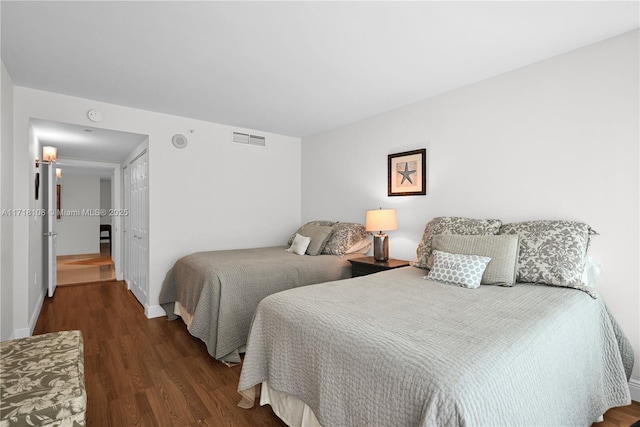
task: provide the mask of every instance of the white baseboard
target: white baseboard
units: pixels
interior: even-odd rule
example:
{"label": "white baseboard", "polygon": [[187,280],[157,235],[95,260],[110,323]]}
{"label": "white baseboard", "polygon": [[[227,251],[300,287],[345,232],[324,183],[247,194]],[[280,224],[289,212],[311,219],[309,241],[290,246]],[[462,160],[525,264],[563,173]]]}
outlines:
{"label": "white baseboard", "polygon": [[10,339],[15,339],[24,338],[32,336],[34,330],[41,311],[47,291],[46,289],[45,292],[41,294],[39,299],[36,304],[34,308],[34,312],[29,320],[29,327],[27,328],[15,329]]}
{"label": "white baseboard", "polygon": [[629,387],[632,400],[637,401],[635,402],[640,402],[640,378],[631,377],[630,381],[629,382]]}
{"label": "white baseboard", "polygon": [[48,292],[48,289],[45,289],[43,293],[41,295],[34,308],[34,311],[31,318],[29,322],[29,336],[31,336],[32,335],[34,330],[46,296]]}
{"label": "white baseboard", "polygon": [[148,319],[166,316],[166,313],[163,308],[159,305],[155,305],[153,306],[149,306],[145,307],[145,315]]}
{"label": "white baseboard", "polygon": [[20,328],[22,329],[18,329],[14,330],[12,339],[26,338],[27,337],[31,336],[30,329],[28,328]]}

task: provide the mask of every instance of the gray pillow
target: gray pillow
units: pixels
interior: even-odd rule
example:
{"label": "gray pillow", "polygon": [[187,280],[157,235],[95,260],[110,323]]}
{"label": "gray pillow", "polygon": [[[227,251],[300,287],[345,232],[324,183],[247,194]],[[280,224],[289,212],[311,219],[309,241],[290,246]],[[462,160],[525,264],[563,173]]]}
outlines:
{"label": "gray pillow", "polygon": [[[457,254],[470,255],[478,255],[492,258],[482,276],[481,284],[486,285],[513,286],[515,285],[519,243],[519,235],[451,235],[439,234],[432,237],[432,246],[433,250]],[[428,258],[428,268],[432,268],[433,262],[433,255]]]}
{"label": "gray pillow", "polygon": [[428,269],[427,263],[432,250],[431,243],[433,235],[438,234],[477,235],[493,235],[498,234],[502,221],[493,219],[481,220],[458,217],[436,217],[426,224],[421,241],[416,251],[416,260],[411,264],[419,268]]}
{"label": "gray pillow", "polygon": [[311,240],[306,250],[306,254],[311,255],[317,255],[321,254],[333,230],[332,226],[327,226],[312,224],[307,224],[302,227],[298,233],[299,235],[311,238]]}
{"label": "gray pillow", "polygon": [[291,235],[287,243],[288,246],[291,246],[296,235],[296,234],[300,234],[300,232],[304,226],[309,225],[314,225],[331,226],[335,224],[335,222],[333,221],[321,220],[313,220],[315,221],[310,221],[308,222],[304,225],[298,228],[298,230]]}
{"label": "gray pillow", "polygon": [[506,224],[501,227],[500,234],[516,234],[520,236],[520,245],[516,278],[516,282],[535,283],[579,289],[596,299],[596,293],[582,283],[582,276],[584,271],[591,234],[597,234],[586,224],[572,221],[550,220]]}

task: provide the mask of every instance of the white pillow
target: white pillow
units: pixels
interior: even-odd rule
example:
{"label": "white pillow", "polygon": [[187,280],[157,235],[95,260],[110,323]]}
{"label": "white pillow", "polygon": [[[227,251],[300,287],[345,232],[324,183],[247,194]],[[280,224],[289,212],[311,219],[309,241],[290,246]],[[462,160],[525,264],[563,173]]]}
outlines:
{"label": "white pillow", "polygon": [[346,250],[345,254],[349,254],[358,253],[364,254],[368,252],[372,244],[371,240],[370,239],[366,237],[355,243],[349,248]]}
{"label": "white pillow", "polygon": [[492,258],[476,255],[471,255],[453,254],[437,250],[433,250],[433,266],[428,275],[423,278],[451,285],[474,289],[480,286],[483,273]]}
{"label": "white pillow", "polygon": [[588,287],[595,288],[601,271],[601,264],[596,260],[588,255],[583,274],[582,281],[584,285]]}
{"label": "white pillow", "polygon": [[285,251],[292,252],[298,255],[304,255],[311,241],[311,237],[306,237],[296,233],[294,240],[290,247]]}

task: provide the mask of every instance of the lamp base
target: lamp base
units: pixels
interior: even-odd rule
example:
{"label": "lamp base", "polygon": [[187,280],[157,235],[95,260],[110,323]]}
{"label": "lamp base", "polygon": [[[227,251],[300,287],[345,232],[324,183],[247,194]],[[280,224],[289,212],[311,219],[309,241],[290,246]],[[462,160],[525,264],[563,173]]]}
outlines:
{"label": "lamp base", "polygon": [[374,234],[373,244],[374,250],[374,259],[377,261],[387,261],[389,258],[389,254],[388,235],[384,233]]}

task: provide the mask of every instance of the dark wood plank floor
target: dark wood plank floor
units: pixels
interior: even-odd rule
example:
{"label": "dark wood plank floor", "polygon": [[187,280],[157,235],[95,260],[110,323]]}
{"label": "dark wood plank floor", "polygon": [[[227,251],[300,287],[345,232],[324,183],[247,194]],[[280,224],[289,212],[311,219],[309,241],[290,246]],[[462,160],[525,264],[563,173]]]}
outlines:
{"label": "dark wood plank floor", "polygon": [[[121,281],[58,288],[53,298],[46,298],[34,332],[38,334],[63,330],[79,329],[83,332],[85,347],[85,380],[88,399],[87,408],[87,426],[112,426],[116,427],[141,426],[227,426],[231,427],[284,426],[268,406],[244,410],[236,406],[239,399],[236,389],[240,371],[240,366],[229,368],[208,356],[204,343],[190,335],[182,321],[168,322],[166,318],[146,319],[141,306]],[[640,418],[640,403],[635,402],[630,406],[608,410],[603,423],[594,424],[594,427],[628,427]]]}
{"label": "dark wood plank floor", "polygon": [[87,394],[87,426],[115,426],[119,427],[138,426],[286,426],[267,406],[247,410],[236,407],[240,397],[236,390],[240,372],[240,366],[230,368],[210,357],[203,342],[189,335],[182,320],[170,322],[165,318],[146,319],[142,307],[122,282],[110,282],[57,288],[54,297],[46,299],[34,331],[38,334],[63,330],[80,329],[83,333],[85,348],[85,383]]}

